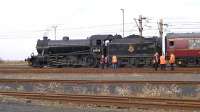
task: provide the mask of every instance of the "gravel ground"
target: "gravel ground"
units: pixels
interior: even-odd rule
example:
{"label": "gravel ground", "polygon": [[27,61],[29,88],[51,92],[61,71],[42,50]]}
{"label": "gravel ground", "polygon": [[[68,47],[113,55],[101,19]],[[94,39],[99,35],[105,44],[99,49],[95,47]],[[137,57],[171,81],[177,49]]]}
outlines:
{"label": "gravel ground", "polygon": [[76,80],[176,80],[185,81],[183,80],[192,81],[200,81],[200,69],[199,67],[187,68],[178,68],[177,67],[175,71],[166,70],[166,71],[157,70],[159,71],[154,71],[154,69],[149,67],[150,68],[120,68],[116,70],[110,69],[104,69],[104,70],[97,68],[33,68],[26,65],[5,65],[0,64],[0,78],[4,78],[9,79],[13,78],[24,79],[55,79]]}
{"label": "gravel ground", "polygon": [[200,111],[196,110],[186,110],[170,109],[166,109],[168,110],[162,109],[115,109],[99,108],[81,108],[71,107],[65,108],[67,107],[50,107],[34,105],[29,104],[13,103],[0,103],[0,112],[200,112]]}
{"label": "gravel ground", "polygon": [[[101,109],[89,108],[71,107],[56,107],[42,106],[29,104],[17,103],[0,103],[0,112],[123,112],[123,110],[106,109]],[[126,112],[125,110],[124,112]]]}
{"label": "gravel ground", "polygon": [[161,73],[153,74],[155,73],[136,73],[124,74],[126,73],[116,74],[112,73],[106,74],[98,74],[92,73],[94,74],[89,74],[81,73],[83,74],[77,73],[67,73],[69,74],[63,73],[40,73],[18,74],[10,73],[12,74],[6,74],[0,73],[0,78],[3,79],[14,79],[12,78],[21,79],[55,79],[72,80],[153,80],[165,80],[188,81],[200,81],[200,74],[190,73],[178,73],[174,74],[168,73],[163,74]]}
{"label": "gravel ground", "polygon": [[91,74],[96,73],[100,74],[105,73],[103,74],[110,73],[118,74],[123,73],[164,73],[162,74],[169,73],[200,73],[200,68],[198,67],[192,67],[182,68],[178,67],[173,71],[169,70],[169,68],[166,69],[168,70],[163,70],[165,71],[158,69],[160,70],[156,71],[151,67],[147,67],[139,68],[135,67],[131,68],[119,68],[115,69],[109,68],[105,69],[95,68],[48,68],[50,67],[42,68],[38,68],[15,66],[9,67],[11,66],[0,66],[0,73],[5,73],[3,74],[12,73],[46,73],[82,73]]}

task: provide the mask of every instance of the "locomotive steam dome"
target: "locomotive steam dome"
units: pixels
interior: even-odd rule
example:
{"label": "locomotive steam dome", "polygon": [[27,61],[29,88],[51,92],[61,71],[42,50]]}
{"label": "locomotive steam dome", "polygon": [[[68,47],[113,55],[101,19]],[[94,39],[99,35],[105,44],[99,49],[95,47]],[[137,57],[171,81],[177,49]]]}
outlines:
{"label": "locomotive steam dome", "polygon": [[69,37],[68,36],[64,36],[63,39],[63,40],[68,41],[69,39]]}

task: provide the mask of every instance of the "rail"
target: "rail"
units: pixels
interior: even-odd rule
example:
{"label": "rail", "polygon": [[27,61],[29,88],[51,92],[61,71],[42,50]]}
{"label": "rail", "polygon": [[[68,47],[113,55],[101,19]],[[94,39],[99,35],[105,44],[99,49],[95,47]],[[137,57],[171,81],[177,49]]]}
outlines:
{"label": "rail", "polygon": [[0,83],[49,83],[53,82],[60,83],[70,83],[87,84],[93,83],[95,84],[104,83],[109,84],[126,83],[130,84],[133,83],[134,85],[134,83],[138,84],[137,83],[141,84],[145,83],[154,84],[200,84],[200,81],[174,81],[168,80],[162,81],[158,80],[160,81],[154,80],[61,80],[45,79],[0,79]]}

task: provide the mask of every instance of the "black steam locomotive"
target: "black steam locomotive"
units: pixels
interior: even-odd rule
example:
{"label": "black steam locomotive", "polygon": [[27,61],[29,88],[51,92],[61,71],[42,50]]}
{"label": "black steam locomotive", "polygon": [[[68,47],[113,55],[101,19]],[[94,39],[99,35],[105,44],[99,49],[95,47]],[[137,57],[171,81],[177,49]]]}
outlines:
{"label": "black steam locomotive", "polygon": [[119,61],[118,62],[119,66],[147,66],[152,65],[152,58],[153,54],[157,51],[161,51],[161,39],[157,37],[154,37],[146,38],[136,35],[131,35],[124,38],[123,38],[119,35],[94,35],[86,39],[78,40],[70,40],[69,37],[63,37],[63,40],[51,40],[46,37],[43,37],[43,40],[38,40],[36,47],[38,54],[36,55],[31,55],[31,57],[27,58],[26,61],[28,61],[29,65],[33,66],[34,67],[42,67],[46,66],[55,67],[98,67],[101,55],[108,56],[109,62],[111,62],[111,58],[113,54],[117,56]]}

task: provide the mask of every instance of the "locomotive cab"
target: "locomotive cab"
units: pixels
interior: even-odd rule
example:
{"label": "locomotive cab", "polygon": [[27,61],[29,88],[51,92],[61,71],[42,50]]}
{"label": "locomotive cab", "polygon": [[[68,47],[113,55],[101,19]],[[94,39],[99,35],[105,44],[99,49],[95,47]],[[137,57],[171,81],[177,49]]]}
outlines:
{"label": "locomotive cab", "polygon": [[95,54],[93,55],[96,55],[99,59],[101,55],[102,55],[106,56],[107,54],[107,49],[106,48],[109,42],[110,43],[114,38],[115,40],[116,36],[108,35],[94,35],[90,37],[91,43],[91,52]]}

